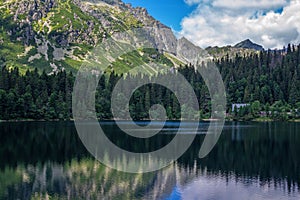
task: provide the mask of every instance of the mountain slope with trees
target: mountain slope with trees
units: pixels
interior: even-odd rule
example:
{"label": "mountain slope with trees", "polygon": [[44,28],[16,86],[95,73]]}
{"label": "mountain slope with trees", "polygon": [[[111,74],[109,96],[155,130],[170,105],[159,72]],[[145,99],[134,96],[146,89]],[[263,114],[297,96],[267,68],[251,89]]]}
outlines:
{"label": "mountain slope with trees", "polygon": [[[237,55],[232,60],[229,56],[207,63],[208,67],[214,62],[219,69],[224,81],[227,92],[227,111],[233,119],[251,120],[260,117],[265,112],[264,116],[276,120],[285,120],[299,118],[300,104],[300,79],[299,75],[300,71],[300,46],[288,45],[286,49],[278,51],[263,51],[246,56]],[[22,75],[17,68],[11,69],[3,67],[0,73],[0,119],[4,120],[21,119],[42,119],[46,120],[63,119],[72,119],[71,100],[71,96],[75,77],[72,72],[63,71],[48,76],[45,72],[39,75],[38,70],[28,71]],[[150,84],[140,88],[135,92],[130,100],[131,117],[136,120],[145,119],[149,118],[148,112],[151,105],[159,103],[164,104],[169,119],[180,119],[180,107],[176,97],[170,90],[154,84]],[[110,73],[103,76],[100,80],[96,96],[96,109],[99,119],[112,119],[112,115],[110,109],[110,98],[113,87],[120,78],[130,79],[130,76],[124,77],[119,74]],[[189,65],[178,69],[178,73],[183,74],[193,87],[198,99],[201,110],[197,113],[190,113],[194,115],[200,114],[201,118],[209,118],[210,114],[210,99],[208,91],[200,74],[194,71],[194,67]],[[231,105],[234,103],[248,103],[250,105],[232,113]],[[138,75],[140,79],[148,79],[151,77]],[[120,94],[120,100],[124,100]],[[157,76],[163,76],[162,73]]]}
{"label": "mountain slope with trees", "polygon": [[[133,8],[130,4],[126,4],[119,0],[84,1],[74,0],[0,0],[0,119],[4,120],[25,119],[41,119],[48,120],[72,118],[71,107],[71,100],[75,74],[85,59],[97,44],[117,33],[134,28],[151,27],[158,28],[153,37],[155,49],[138,49],[117,59],[100,81],[98,90],[96,94],[96,110],[100,119],[112,119],[109,99],[114,85],[118,79],[123,78],[123,74],[138,65],[146,63],[157,63],[174,68],[184,75],[194,88],[201,109],[200,113],[190,113],[196,115],[200,114],[202,118],[209,118],[211,105],[208,91],[201,77],[187,61],[207,54],[199,47],[195,46],[185,38],[177,40],[172,30],[150,16],[145,8]],[[223,78],[227,92],[227,112],[230,118],[249,120],[263,116],[267,118],[286,120],[299,117],[300,97],[299,86],[299,74],[300,46],[290,45],[282,50],[264,50],[258,45],[246,40],[233,47],[211,47],[206,49],[214,58],[213,62],[217,65]],[[180,108],[174,94],[162,87],[155,85],[147,85],[134,93],[131,103],[132,118],[137,119],[149,119],[148,110],[152,104],[161,103],[166,107],[168,119],[180,119]],[[251,104],[233,112],[230,106],[234,103]],[[150,77],[140,74],[131,75],[126,77],[137,76],[141,79]],[[183,61],[182,57],[189,58]],[[162,52],[157,49],[167,50]],[[208,67],[213,63],[207,63]]]}

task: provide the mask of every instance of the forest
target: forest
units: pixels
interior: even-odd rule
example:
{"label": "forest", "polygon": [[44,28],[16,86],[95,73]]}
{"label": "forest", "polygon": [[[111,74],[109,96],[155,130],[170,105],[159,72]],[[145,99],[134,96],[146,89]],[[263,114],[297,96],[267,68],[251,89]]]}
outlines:
{"label": "forest", "polygon": [[[273,50],[263,51],[246,55],[237,55],[233,58],[226,56],[222,58],[211,61],[218,67],[224,82],[227,94],[227,118],[233,120],[279,120],[283,121],[296,119],[300,119],[300,45],[289,45],[282,50]],[[0,120],[68,120],[72,119],[72,92],[75,79],[75,75],[71,72],[62,71],[51,74],[44,72],[39,72],[38,69],[32,70],[28,70],[25,74],[21,74],[17,68],[8,68],[2,65],[0,73]],[[176,96],[168,89],[155,84],[148,84],[136,90],[130,100],[130,111],[131,117],[135,120],[140,120],[149,119],[149,108],[155,104],[162,104],[165,108],[168,119],[173,120],[182,118],[180,113],[184,106],[180,107]],[[210,96],[207,88],[200,74],[190,65],[179,67],[177,73],[181,73],[188,81],[192,86],[198,99],[200,109],[199,113],[191,113],[192,115],[200,114],[201,119],[206,119],[210,118],[211,106]],[[110,107],[111,94],[114,86],[120,78],[126,78],[121,75],[113,73],[107,73],[100,79],[96,93],[96,109],[97,115],[100,120],[111,119],[113,118]],[[237,103],[247,104],[247,106],[237,109],[232,109],[232,105]],[[138,78],[143,79],[151,79],[138,73]],[[202,63],[201,65],[210,65]],[[157,76],[163,76],[162,73]],[[130,79],[130,76],[125,77]]]}

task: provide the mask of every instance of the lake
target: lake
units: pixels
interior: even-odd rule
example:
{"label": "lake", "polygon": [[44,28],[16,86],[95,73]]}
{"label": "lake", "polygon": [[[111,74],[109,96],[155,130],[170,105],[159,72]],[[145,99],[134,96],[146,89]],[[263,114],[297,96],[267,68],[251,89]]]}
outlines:
{"label": "lake", "polygon": [[[199,132],[190,148],[173,164],[161,170],[143,174],[133,174],[120,172],[104,166],[89,154],[77,135],[74,123],[70,122],[5,122],[0,124],[0,199],[154,199],[219,199],[223,200],[232,199],[300,199],[300,131],[300,123],[278,122],[259,123],[253,122],[227,122],[217,144],[207,157],[199,160],[198,155],[200,147],[205,135],[205,131],[209,124],[205,122],[199,124]],[[121,148],[136,152],[146,152],[155,150],[167,144],[173,139],[178,127],[179,122],[167,122],[160,134],[148,139],[137,139],[122,133],[113,122],[100,122],[108,138]],[[188,126],[185,132],[188,136]],[[180,134],[186,134],[183,130]]]}

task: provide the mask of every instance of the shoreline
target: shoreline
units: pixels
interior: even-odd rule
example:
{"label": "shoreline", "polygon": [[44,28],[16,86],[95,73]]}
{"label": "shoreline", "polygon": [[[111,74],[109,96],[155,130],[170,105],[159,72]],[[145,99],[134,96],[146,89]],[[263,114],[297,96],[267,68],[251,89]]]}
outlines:
{"label": "shoreline", "polygon": [[[229,118],[225,119],[225,122],[300,122],[300,119],[293,119],[284,121],[282,120],[276,120],[268,118],[258,118],[251,120],[238,120],[228,119]],[[19,119],[17,120],[0,120],[0,123],[19,122],[74,122],[74,119],[64,120],[55,119],[51,120],[43,120],[23,119]],[[98,121],[104,121],[102,122],[113,121],[130,121],[132,120],[126,119],[104,119],[102,120],[98,119]],[[218,121],[218,119],[200,119],[199,122],[214,122]],[[170,120],[165,120],[168,121],[186,121],[184,120],[172,119]],[[152,119],[144,119],[140,120],[134,120],[137,121],[152,121],[150,120]],[[152,120],[153,121],[162,121],[160,120]],[[191,121],[190,119],[189,121]]]}

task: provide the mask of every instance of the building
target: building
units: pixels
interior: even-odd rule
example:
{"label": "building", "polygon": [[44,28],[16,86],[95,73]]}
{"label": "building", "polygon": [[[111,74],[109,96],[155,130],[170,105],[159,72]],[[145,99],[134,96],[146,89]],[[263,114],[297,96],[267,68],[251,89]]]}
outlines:
{"label": "building", "polygon": [[238,112],[240,108],[250,106],[250,104],[232,104],[232,112],[236,111],[235,110],[236,108]]}

